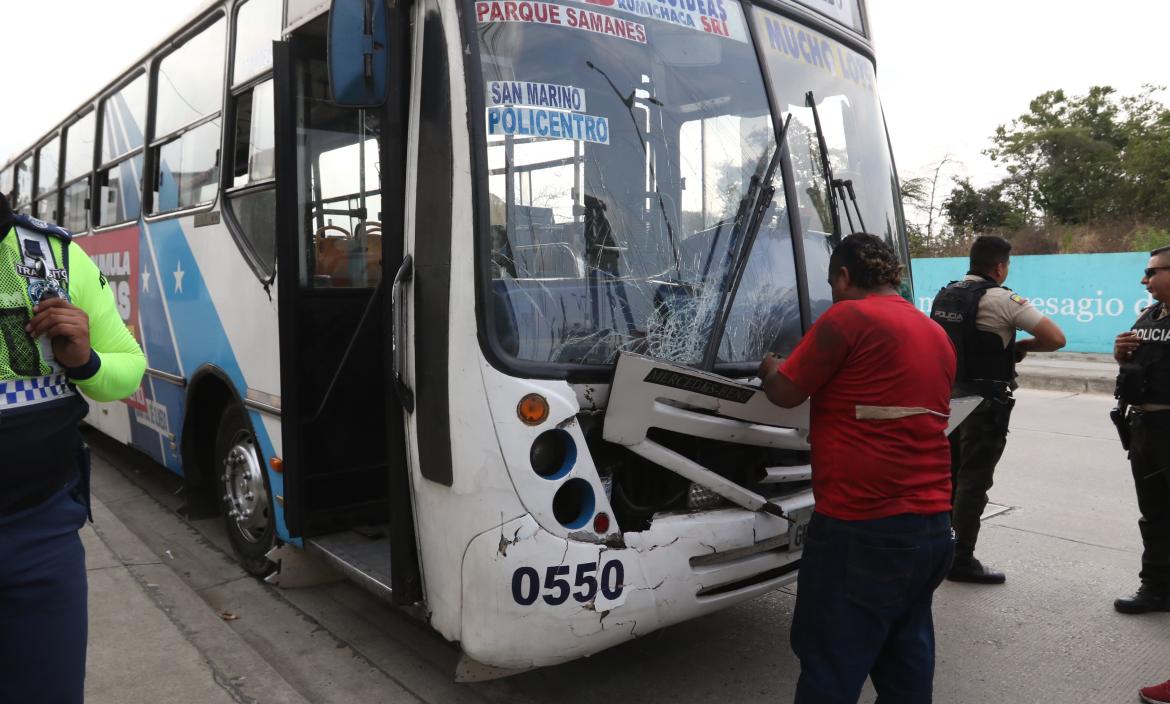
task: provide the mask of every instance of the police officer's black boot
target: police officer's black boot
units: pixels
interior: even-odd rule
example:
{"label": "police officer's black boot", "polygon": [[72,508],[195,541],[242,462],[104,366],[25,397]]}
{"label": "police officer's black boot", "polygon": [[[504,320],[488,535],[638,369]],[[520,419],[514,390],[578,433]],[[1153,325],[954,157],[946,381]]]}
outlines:
{"label": "police officer's black boot", "polygon": [[1149,582],[1142,582],[1136,593],[1130,596],[1125,596],[1117,598],[1114,603],[1115,609],[1119,612],[1129,614],[1137,614],[1160,611],[1170,611],[1170,588],[1153,584]]}
{"label": "police officer's black boot", "polygon": [[947,576],[949,581],[985,584],[1003,584],[1006,580],[1005,574],[985,566],[977,559],[972,556],[967,556],[956,554],[953,564]]}

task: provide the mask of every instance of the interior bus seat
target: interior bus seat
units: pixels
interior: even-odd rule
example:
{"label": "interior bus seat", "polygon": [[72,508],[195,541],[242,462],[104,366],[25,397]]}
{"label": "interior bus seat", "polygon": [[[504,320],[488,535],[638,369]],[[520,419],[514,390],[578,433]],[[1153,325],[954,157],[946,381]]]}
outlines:
{"label": "interior bus seat", "polygon": [[[644,283],[636,288],[628,286],[623,300],[619,285],[612,282],[573,278],[559,279],[515,279],[504,277],[492,281],[493,322],[497,338],[505,352],[528,360],[558,362],[574,361],[578,352],[595,345],[598,339],[607,335],[628,336],[628,342],[636,337],[627,331],[624,311],[620,308],[628,305],[630,314],[639,332],[652,313],[656,288]],[[593,308],[600,305],[601,320],[593,320]]]}
{"label": "interior bus seat", "polygon": [[570,278],[583,279],[585,275],[585,265],[567,242],[549,242],[540,244],[517,246],[513,248],[517,265],[518,278],[553,279]]}
{"label": "interior bus seat", "polygon": [[371,227],[367,230],[364,240],[364,261],[367,286],[376,286],[384,274],[382,259],[382,238],[380,228]]}
{"label": "interior bus seat", "polygon": [[326,277],[320,283],[327,287],[345,287],[351,285],[351,280],[348,267],[350,238],[339,236],[327,236],[324,227],[315,232],[315,275],[319,277]]}

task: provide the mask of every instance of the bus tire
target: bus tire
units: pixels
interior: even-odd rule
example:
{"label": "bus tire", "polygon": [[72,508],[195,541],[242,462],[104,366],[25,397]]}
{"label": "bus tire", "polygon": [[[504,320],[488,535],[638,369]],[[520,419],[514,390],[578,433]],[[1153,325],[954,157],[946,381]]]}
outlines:
{"label": "bus tire", "polygon": [[251,575],[262,578],[271,574],[277,566],[265,557],[275,544],[275,520],[268,477],[247,415],[241,407],[233,404],[227,408],[221,417],[216,436],[214,472],[221,510],[229,539],[242,566]]}

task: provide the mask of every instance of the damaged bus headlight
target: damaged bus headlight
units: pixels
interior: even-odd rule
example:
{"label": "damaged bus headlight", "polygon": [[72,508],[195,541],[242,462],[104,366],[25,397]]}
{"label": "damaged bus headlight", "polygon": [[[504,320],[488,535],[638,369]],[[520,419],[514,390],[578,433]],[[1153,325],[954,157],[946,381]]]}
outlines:
{"label": "damaged bus headlight", "polygon": [[688,490],[687,497],[687,508],[691,510],[708,510],[720,507],[728,503],[722,496],[720,496],[706,487],[696,483],[691,483]]}

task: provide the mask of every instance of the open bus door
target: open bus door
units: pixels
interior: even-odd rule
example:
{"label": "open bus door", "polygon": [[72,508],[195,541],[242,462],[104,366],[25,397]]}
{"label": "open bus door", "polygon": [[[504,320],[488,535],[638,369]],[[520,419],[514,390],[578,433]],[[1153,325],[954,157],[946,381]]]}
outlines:
{"label": "open bus door", "polygon": [[[285,491],[283,502],[289,534],[342,570],[362,574],[361,584],[401,605],[421,599],[408,477],[402,410],[388,383],[389,282],[403,257],[403,208],[407,80],[406,61],[394,61],[388,98],[380,107],[342,107],[332,101],[326,54],[327,15],[307,25],[274,47],[276,134],[278,268]],[[405,23],[394,21],[391,48],[405,57]]]}

